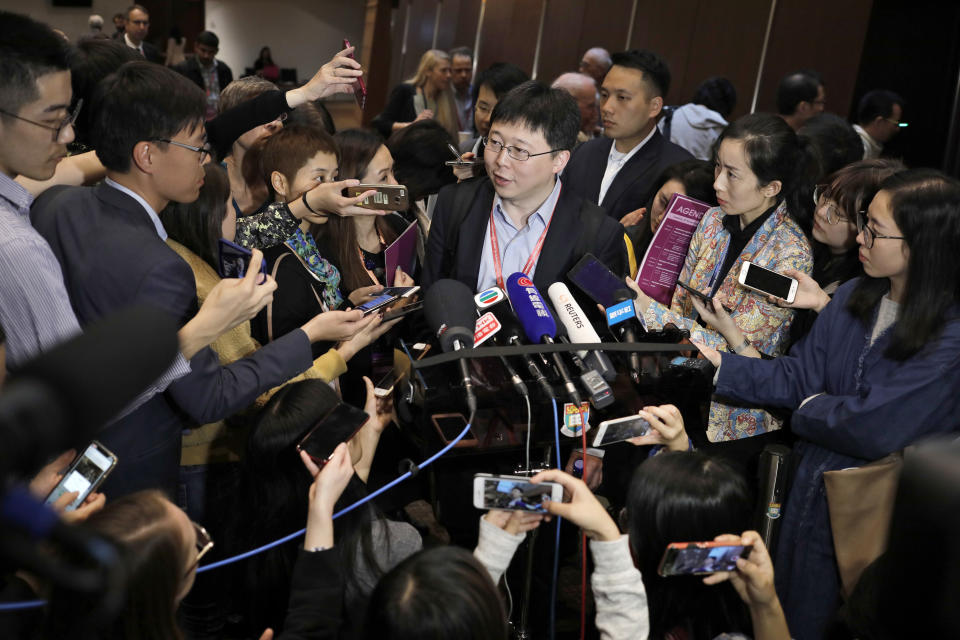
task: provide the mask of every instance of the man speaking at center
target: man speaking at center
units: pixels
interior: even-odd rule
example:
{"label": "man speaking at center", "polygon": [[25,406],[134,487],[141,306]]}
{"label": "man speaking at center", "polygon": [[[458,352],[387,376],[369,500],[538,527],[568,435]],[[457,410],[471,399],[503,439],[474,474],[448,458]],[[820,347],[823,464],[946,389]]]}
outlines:
{"label": "man speaking at center", "polygon": [[487,176],[447,187],[439,193],[427,243],[422,283],[425,289],[439,279],[454,278],[477,292],[496,285],[505,290],[505,280],[518,270],[527,274],[542,292],[553,283],[566,280],[566,274],[584,254],[591,253],[620,276],[626,274],[626,249],[622,226],[595,204],[589,203],[563,186],[559,177],[570,158],[570,151],[576,143],[581,117],[576,101],[566,92],[530,80],[512,90],[498,102],[493,112],[483,155]]}

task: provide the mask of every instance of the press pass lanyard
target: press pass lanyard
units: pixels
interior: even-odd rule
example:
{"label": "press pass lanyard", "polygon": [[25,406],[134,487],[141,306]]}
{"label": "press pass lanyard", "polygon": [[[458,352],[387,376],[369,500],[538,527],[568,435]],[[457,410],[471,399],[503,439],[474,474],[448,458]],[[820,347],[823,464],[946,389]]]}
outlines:
{"label": "press pass lanyard", "polygon": [[[494,215],[494,210],[496,206],[496,202],[491,206],[490,217],[489,231],[495,275],[497,283],[501,290],[506,291],[506,287],[502,275],[502,268],[498,241]],[[549,227],[552,222],[559,197],[560,190],[558,190],[558,194],[551,212],[551,215],[532,252],[521,271],[529,277],[532,270],[536,264],[542,249]]]}

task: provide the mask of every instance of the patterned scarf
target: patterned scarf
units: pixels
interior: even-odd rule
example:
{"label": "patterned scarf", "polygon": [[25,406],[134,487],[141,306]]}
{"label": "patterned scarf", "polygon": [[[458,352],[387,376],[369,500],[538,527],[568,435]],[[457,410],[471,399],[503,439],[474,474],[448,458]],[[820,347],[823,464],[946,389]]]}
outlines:
{"label": "patterned scarf", "polygon": [[321,256],[313,236],[305,233],[298,227],[293,236],[284,243],[287,247],[293,250],[323,286],[322,297],[328,309],[338,309],[343,303],[343,298],[338,288],[341,280],[341,275],[335,267]]}

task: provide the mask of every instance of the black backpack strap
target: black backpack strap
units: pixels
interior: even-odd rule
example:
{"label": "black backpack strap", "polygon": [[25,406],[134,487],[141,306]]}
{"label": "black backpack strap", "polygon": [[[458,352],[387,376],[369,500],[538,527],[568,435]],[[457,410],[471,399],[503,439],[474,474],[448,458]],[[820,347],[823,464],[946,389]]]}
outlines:
{"label": "black backpack strap", "polygon": [[444,240],[444,252],[441,265],[440,273],[449,276],[453,273],[459,240],[460,229],[469,212],[476,197],[486,178],[485,177],[466,181],[458,185],[454,190],[450,218],[447,222],[447,234]]}

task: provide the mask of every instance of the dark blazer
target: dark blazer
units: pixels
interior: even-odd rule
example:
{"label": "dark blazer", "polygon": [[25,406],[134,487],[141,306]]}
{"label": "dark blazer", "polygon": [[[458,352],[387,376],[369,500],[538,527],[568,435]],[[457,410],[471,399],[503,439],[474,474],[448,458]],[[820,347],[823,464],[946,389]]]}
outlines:
{"label": "dark blazer", "polygon": [[[451,278],[464,282],[471,290],[476,290],[484,241],[484,234],[488,233],[489,217],[495,194],[491,181],[484,177],[470,208],[459,229],[459,233],[449,228],[455,214],[452,207],[457,189],[471,188],[471,183],[446,186],[440,191],[430,228],[425,255],[422,282],[424,291],[438,279]],[[602,215],[602,209],[588,203],[586,209],[582,209],[583,200],[564,184],[535,270],[533,281],[544,297],[548,287],[555,282],[568,282],[566,274],[585,253],[591,253],[616,273],[626,275],[626,255],[623,226],[606,216],[601,218],[596,237],[586,239],[586,251],[577,251],[586,215]],[[443,266],[447,238],[456,236],[455,263],[450,270]]]}
{"label": "dark blazer", "polygon": [[378,130],[385,139],[390,137],[392,133],[392,127],[395,122],[410,122],[416,119],[417,115],[414,105],[414,97],[416,93],[416,87],[408,83],[401,83],[393,88],[383,111],[371,122],[371,126]]}
{"label": "dark blazer", "polygon": [[164,65],[166,56],[156,47],[147,41],[143,41],[142,44],[144,56],[148,61]]}
{"label": "dark blazer", "polygon": [[[36,230],[46,239],[61,265],[71,302],[81,326],[118,310],[138,303],[152,305],[160,312],[172,315],[181,327],[198,312],[195,279],[189,266],[161,239],[144,208],[130,196],[103,183],[96,187],[52,187],[36,200],[30,213]],[[183,428],[218,421],[250,405],[262,393],[311,367],[312,359],[308,339],[302,331],[295,331],[246,358],[222,367],[215,351],[209,348],[201,349],[190,361],[191,373],[171,384],[165,393],[156,395],[134,411],[105,428],[97,437],[120,458],[104,489],[113,498],[145,488],[160,488],[172,493],[176,489],[180,454],[180,433]]]}
{"label": "dark blazer", "polygon": [[657,182],[664,170],[673,165],[694,158],[689,152],[664,138],[656,129],[651,138],[618,172],[606,194],[603,202],[599,202],[600,187],[607,165],[608,156],[613,140],[609,138],[598,138],[585,142],[576,150],[563,174],[563,182],[574,192],[591,202],[598,203],[609,215],[618,220],[626,214],[648,204],[655,192]]}
{"label": "dark blazer", "polygon": [[[172,68],[189,79],[201,89],[205,91],[205,85],[203,77],[203,71],[196,57],[191,57]],[[231,69],[223,62],[215,59],[219,88],[221,92],[233,79],[233,75]]]}

